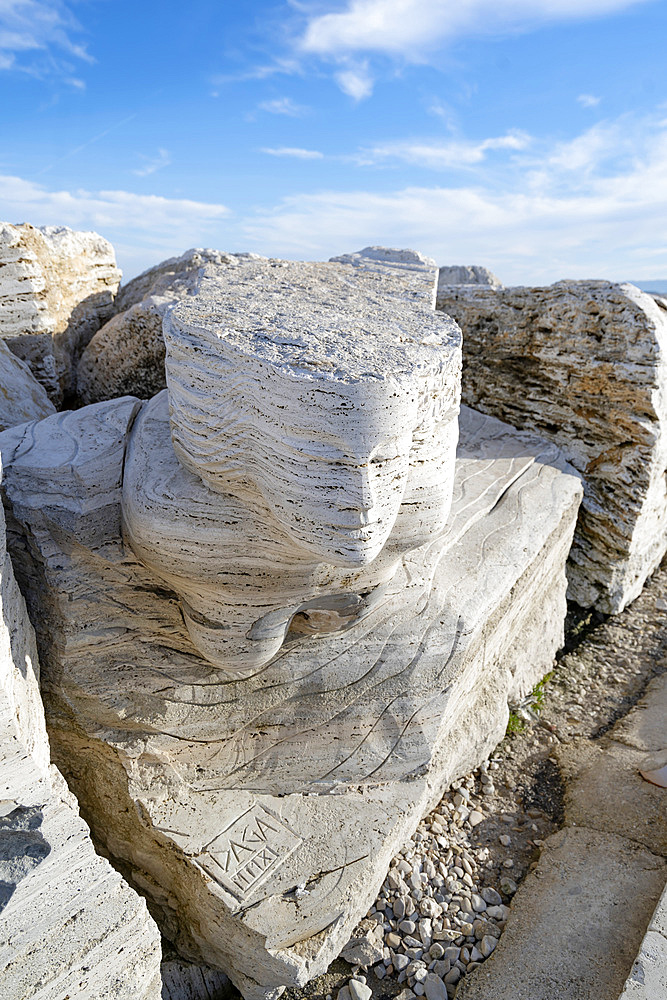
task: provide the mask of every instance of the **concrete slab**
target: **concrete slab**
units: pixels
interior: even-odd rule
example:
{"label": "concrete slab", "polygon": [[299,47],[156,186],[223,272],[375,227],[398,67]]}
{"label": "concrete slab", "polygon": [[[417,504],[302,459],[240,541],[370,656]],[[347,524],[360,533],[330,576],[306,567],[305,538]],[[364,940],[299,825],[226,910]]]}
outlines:
{"label": "concrete slab", "polygon": [[603,747],[586,745],[582,742],[557,748],[556,755],[565,777],[572,776],[574,768],[580,768],[575,780],[567,782],[565,798],[565,821],[567,825],[583,827],[624,836],[643,845],[656,854],[667,855],[667,790],[645,780],[639,773],[640,769],[659,767],[667,762],[667,750],[650,755],[615,741],[610,741]]}
{"label": "concrete slab", "polygon": [[664,860],[622,837],[569,826],[547,839],[539,863],[516,893],[507,925],[493,956],[476,971],[466,977],[456,996],[460,1000],[617,1000],[663,886],[667,867]]}

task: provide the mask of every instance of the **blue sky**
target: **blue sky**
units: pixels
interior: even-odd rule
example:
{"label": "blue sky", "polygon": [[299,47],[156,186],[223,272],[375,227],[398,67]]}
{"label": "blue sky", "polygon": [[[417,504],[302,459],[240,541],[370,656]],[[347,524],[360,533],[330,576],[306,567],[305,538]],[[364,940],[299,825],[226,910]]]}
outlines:
{"label": "blue sky", "polygon": [[414,247],[435,257],[440,264],[484,264],[508,284],[550,282],[564,277],[667,278],[667,0],[275,0],[271,2],[112,0],[0,0],[0,219],[96,230],[112,241],[126,277],[193,245],[319,260],[370,244]]}

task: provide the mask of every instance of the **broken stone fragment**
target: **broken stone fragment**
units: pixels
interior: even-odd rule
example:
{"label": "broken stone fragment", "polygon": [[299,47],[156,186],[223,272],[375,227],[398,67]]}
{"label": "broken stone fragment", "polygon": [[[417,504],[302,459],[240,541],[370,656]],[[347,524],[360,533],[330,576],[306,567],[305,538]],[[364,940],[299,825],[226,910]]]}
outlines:
{"label": "broken stone fragment", "polygon": [[97,332],[83,352],[77,369],[77,394],[82,403],[87,404],[125,395],[149,398],[166,387],[164,342],[162,334],[162,323],[165,312],[184,296],[194,293],[203,264],[238,266],[240,261],[237,256],[208,249],[190,249],[178,258],[171,258],[148,270],[120,288],[114,304],[114,316]]}
{"label": "broken stone fragment", "polygon": [[28,363],[34,375],[57,406],[74,390],[76,368],[80,354],[93,335],[112,314],[114,297],[121,278],[111,244],[94,232],[77,232],[65,227],[34,227],[28,224],[14,226],[0,222],[0,336],[17,356]]}
{"label": "broken stone fragment", "polygon": [[39,669],[35,638],[6,550],[4,517],[0,508],[0,980],[3,996],[12,1000],[62,1000],[64,996],[87,998],[111,996],[120,1000],[159,1000],[161,993],[160,970],[160,936],[143,900],[131,889],[105,859],[96,854],[76,802],[56,768],[49,765],[49,747],[38,683]]}
{"label": "broken stone fragment", "polygon": [[0,430],[43,417],[55,412],[55,408],[49,399],[45,390],[34,377],[28,365],[10,351],[4,342],[0,339]]}
{"label": "broken stone fragment", "polygon": [[464,347],[462,394],[465,403],[555,442],[584,479],[585,493],[568,569],[571,598],[584,607],[594,606],[604,613],[617,613],[636,597],[667,549],[667,313],[653,298],[633,286],[601,281],[562,281],[543,288],[522,287],[498,289],[470,286],[441,287],[437,306],[456,319],[462,328]]}

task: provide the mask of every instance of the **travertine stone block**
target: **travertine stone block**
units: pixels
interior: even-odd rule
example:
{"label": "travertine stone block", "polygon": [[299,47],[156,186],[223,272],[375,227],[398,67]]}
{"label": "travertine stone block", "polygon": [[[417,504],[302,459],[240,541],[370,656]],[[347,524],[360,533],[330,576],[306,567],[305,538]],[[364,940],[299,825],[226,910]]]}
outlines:
{"label": "travertine stone block", "polygon": [[502,284],[495,274],[485,267],[474,265],[465,266],[461,265],[441,266],[439,270],[437,297],[437,308],[444,308],[444,300],[453,286],[466,285],[484,286],[497,289],[502,288]]}
{"label": "travertine stone block", "polygon": [[250,260],[237,268],[206,268],[196,296],[184,300],[164,319],[172,442],[179,461],[215,491],[262,498],[299,547],[322,560],[343,567],[365,566],[379,553],[392,531],[416,546],[444,525],[449,507],[456,440],[460,374],[460,333],[454,323],[434,312],[421,298],[406,302],[398,296],[393,274],[342,265]]}
{"label": "travertine stone block", "polygon": [[[5,492],[34,560],[27,591],[41,614],[40,634],[51,650],[43,683],[55,752],[100,839],[159,911],[162,928],[185,955],[225,970],[248,998],[276,996],[286,984],[300,985],[325,970],[377,893],[391,858],[450,781],[482,760],[503,735],[509,699],[524,695],[548,668],[562,639],[565,604],[565,566],[581,492],[579,480],[552,447],[469,410],[464,410],[451,509],[446,531],[404,555],[380,602],[346,631],[316,635],[293,633],[277,657],[245,677],[231,678],[196,652],[175,597],[120,540],[124,447],[139,404],[128,398],[54,416],[33,425],[30,434],[5,431],[0,440],[7,467]],[[202,523],[202,559],[215,539],[216,490],[200,483],[197,490],[209,490],[210,523],[197,509],[193,520]],[[155,403],[142,406],[137,419],[167,424]]]}
{"label": "travertine stone block", "polygon": [[28,224],[14,226],[0,222],[0,336],[17,356],[27,362],[56,405],[74,388],[74,376],[81,351],[99,328],[112,314],[114,297],[121,278],[111,244],[94,232],[77,232],[65,227],[45,227],[38,229]]}
{"label": "travertine stone block", "polygon": [[143,273],[119,289],[114,305],[115,315],[97,332],[83,352],[77,370],[77,395],[85,405],[127,394],[147,399],[166,387],[164,366],[165,348],[162,333],[162,323],[165,312],[181,298],[195,291],[202,266],[207,263],[238,266],[242,258],[210,249],[190,249],[179,257],[167,260]]}
{"label": "travertine stone block", "polygon": [[652,297],[632,286],[600,281],[564,281],[545,288],[509,288],[498,290],[454,286],[437,303],[462,326],[464,338],[463,401],[523,429],[528,429],[555,441],[584,478],[585,494],[568,571],[571,596],[582,606],[594,605],[604,612],[616,613],[637,596],[647,576],[656,568],[667,548],[667,314]]}
{"label": "travertine stone block", "polygon": [[34,634],[6,552],[4,516],[0,515],[0,994],[7,1000],[57,1000],[67,996],[88,1000],[112,996],[121,1000],[160,1000],[160,937],[145,904],[108,863],[94,852],[87,825],[80,818],[77,804],[56,768],[49,764],[49,747],[38,683],[39,668]]}

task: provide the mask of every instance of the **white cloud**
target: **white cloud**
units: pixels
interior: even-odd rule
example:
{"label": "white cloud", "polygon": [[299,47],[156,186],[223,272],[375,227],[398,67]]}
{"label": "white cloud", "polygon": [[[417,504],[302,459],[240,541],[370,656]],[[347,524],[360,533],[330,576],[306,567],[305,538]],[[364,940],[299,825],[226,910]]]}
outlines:
{"label": "white cloud", "polygon": [[260,152],[277,157],[290,157],[305,160],[323,159],[324,154],[319,151],[295,147],[279,147],[277,148],[262,148]]}
{"label": "white cloud", "polygon": [[592,108],[597,107],[600,103],[602,99],[598,96],[587,94],[581,94],[576,99],[581,106],[585,108]]}
{"label": "white cloud", "polygon": [[644,0],[502,0],[457,0],[456,4],[448,0],[348,0],[345,9],[327,13],[313,13],[299,42],[303,51],[328,56],[363,51],[375,51],[414,58],[456,37],[467,34],[478,35],[533,28],[540,24],[599,16],[617,11]]}
{"label": "white cloud", "polygon": [[230,215],[229,209],[222,204],[139,194],[122,190],[92,192],[84,190],[51,190],[34,182],[13,176],[0,176],[0,219],[14,223],[27,221],[35,225],[66,225],[76,229],[98,231],[114,244],[122,267],[132,273],[175,254],[179,254],[189,247],[215,244],[221,238],[220,223]]}
{"label": "white cloud", "polygon": [[148,176],[154,173],[158,170],[171,164],[171,157],[169,153],[166,149],[160,148],[155,157],[150,157],[140,154],[140,158],[144,161],[144,166],[133,170],[132,173],[141,177]]}
{"label": "white cloud", "polygon": [[667,274],[667,247],[663,238],[667,225],[667,129],[656,119],[632,122],[628,118],[586,132],[571,144],[541,145],[539,158],[532,148],[520,155],[509,172],[489,167],[473,184],[407,187],[387,192],[363,190],[329,191],[292,196],[244,223],[244,231],[253,248],[262,253],[320,258],[371,244],[413,247],[435,257],[441,264],[476,263],[491,267],[508,283],[538,283],[566,277],[605,277],[625,280],[662,267]]}
{"label": "white cloud", "polygon": [[335,74],[335,78],[341,89],[345,93],[349,96],[358,101],[363,99],[369,97],[372,92],[374,82],[372,77],[369,72],[367,63],[351,68],[344,69]]}
{"label": "white cloud", "polygon": [[441,169],[473,166],[485,161],[488,151],[499,150],[508,150],[517,151],[525,149],[531,143],[531,138],[523,132],[515,131],[502,136],[489,138],[476,142],[461,140],[453,140],[442,142],[434,142],[409,140],[386,143],[361,152],[359,162],[364,165],[375,164],[379,161],[396,160],[432,169]]}
{"label": "white cloud", "polygon": [[[322,2],[295,3],[306,16],[306,25],[296,44],[297,51],[335,62],[343,62],[361,54],[378,54],[412,62],[423,62],[436,51],[460,37],[497,35],[534,29],[545,24],[603,16],[649,0],[501,0],[396,0],[346,0],[344,8],[322,13]],[[334,75],[342,89],[357,99],[369,96],[373,85],[373,75],[366,65],[363,72],[344,67]]]}
{"label": "white cloud", "polygon": [[309,111],[307,107],[296,104],[289,96],[277,99],[267,100],[259,103],[258,109],[269,113],[294,117],[301,117]]}
{"label": "white cloud", "polygon": [[66,3],[61,0],[0,0],[0,69],[17,69],[35,76],[70,75],[69,84],[80,88],[82,81],[71,77],[73,66],[71,58],[89,63],[95,61],[76,38],[83,31]]}

